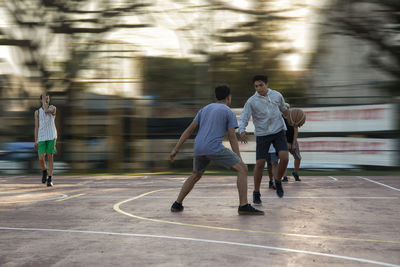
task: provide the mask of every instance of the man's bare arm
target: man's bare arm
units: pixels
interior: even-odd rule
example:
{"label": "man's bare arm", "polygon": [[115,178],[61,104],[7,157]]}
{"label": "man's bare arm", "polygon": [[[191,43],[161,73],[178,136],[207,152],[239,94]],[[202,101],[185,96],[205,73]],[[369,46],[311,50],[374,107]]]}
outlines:
{"label": "man's bare arm", "polygon": [[286,118],[287,119],[289,115],[289,109],[288,109],[282,113],[285,119]]}
{"label": "man's bare arm", "polygon": [[233,152],[235,152],[241,159],[241,155],[240,153],[238,141],[236,136],[235,129],[233,128],[229,128],[228,131],[228,138]]}
{"label": "man's bare arm", "polygon": [[178,142],[175,147],[170,154],[170,161],[173,162],[175,157],[179,151],[180,148],[185,142],[192,134],[197,127],[199,122],[193,121],[186,129],[181,136]]}
{"label": "man's bare arm", "polygon": [[296,144],[298,135],[298,127],[296,126],[294,126],[294,132],[292,144],[291,150],[292,148],[293,152],[296,148]]}

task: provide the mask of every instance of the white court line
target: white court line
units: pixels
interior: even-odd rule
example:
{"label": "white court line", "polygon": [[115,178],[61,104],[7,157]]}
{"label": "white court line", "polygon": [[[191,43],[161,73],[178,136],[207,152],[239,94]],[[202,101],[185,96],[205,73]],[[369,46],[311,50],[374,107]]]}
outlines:
{"label": "white court line", "polygon": [[145,182],[134,184],[137,185],[141,185],[152,184],[155,182],[151,181],[149,182]]}
{"label": "white court line", "polygon": [[173,236],[160,235],[138,234],[127,233],[107,232],[80,230],[47,229],[37,228],[22,228],[0,227],[0,230],[25,231],[34,231],[53,232],[76,233],[92,234],[109,235],[125,236],[134,237],[145,237],[152,238],[167,239],[208,243],[209,243],[238,246],[274,250],[297,253],[319,256],[334,258],[345,260],[354,261],[371,264],[382,265],[380,266],[400,267],[400,265],[371,260],[360,258],[344,256],[333,254],[322,253],[310,251],[285,248],[243,243],[224,241],[205,239],[192,238]]}
{"label": "white court line", "polygon": [[332,176],[327,176],[330,178],[336,181],[338,181],[338,179]]}
{"label": "white court line", "polygon": [[[309,196],[285,196],[281,199],[377,199],[388,200],[399,199],[399,197],[389,197],[371,196],[373,197],[368,196],[362,197],[364,196],[334,196],[330,197],[316,196],[317,197]],[[189,198],[198,199],[235,199],[237,198],[225,196],[227,197],[211,196],[189,196]],[[159,199],[171,199],[171,197],[165,196],[145,196],[142,198]],[[264,197],[260,197],[263,199],[274,199],[279,197],[277,196],[268,196]]]}
{"label": "white court line", "polygon": [[384,184],[370,179],[364,177],[358,176],[357,177],[368,181],[382,186],[389,188],[396,191],[400,191],[400,189]]}
{"label": "white court line", "polygon": [[[310,196],[286,196],[282,199],[363,199],[386,200],[394,200],[399,199],[399,197],[391,196],[392,197],[384,196],[331,196],[333,197],[325,196],[314,196],[316,197]],[[117,195],[113,196],[107,195],[101,195],[95,196],[80,196],[79,199],[113,199],[128,198],[132,196],[123,196]],[[194,199],[236,199],[236,197],[232,196],[231,197],[227,196],[189,196],[189,198]],[[145,196],[142,198],[155,199],[171,199],[171,196]],[[262,199],[273,199],[278,198],[277,196],[263,196]]]}

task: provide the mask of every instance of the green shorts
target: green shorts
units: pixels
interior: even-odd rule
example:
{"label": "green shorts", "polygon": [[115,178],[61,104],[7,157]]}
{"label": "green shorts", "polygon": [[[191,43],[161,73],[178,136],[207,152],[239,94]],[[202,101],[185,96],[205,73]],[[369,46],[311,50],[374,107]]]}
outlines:
{"label": "green shorts", "polygon": [[55,144],[56,146],[56,141],[54,138],[53,140],[41,141],[38,142],[38,154],[56,154],[56,149]]}

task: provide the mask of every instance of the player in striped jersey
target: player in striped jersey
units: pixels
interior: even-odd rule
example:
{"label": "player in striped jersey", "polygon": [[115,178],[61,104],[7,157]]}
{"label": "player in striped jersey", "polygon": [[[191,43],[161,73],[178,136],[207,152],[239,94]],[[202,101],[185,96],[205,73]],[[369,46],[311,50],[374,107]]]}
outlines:
{"label": "player in striped jersey", "polygon": [[[43,172],[42,175],[42,184],[47,182],[47,186],[53,186],[52,178],[53,174],[54,155],[56,152],[56,147],[57,131],[55,125],[56,107],[50,104],[50,97],[49,93],[39,95],[42,106],[37,110],[36,110],[34,115],[35,119],[35,149],[38,149],[39,161]],[[48,166],[48,170],[47,172],[45,158],[47,154]]]}

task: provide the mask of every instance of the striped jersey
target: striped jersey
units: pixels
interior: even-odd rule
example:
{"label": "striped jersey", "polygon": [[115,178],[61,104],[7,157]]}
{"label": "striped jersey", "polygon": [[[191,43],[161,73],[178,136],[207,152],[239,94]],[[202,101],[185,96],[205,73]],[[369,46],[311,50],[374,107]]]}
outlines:
{"label": "striped jersey", "polygon": [[[57,139],[57,131],[55,125],[55,114],[46,114],[42,107],[38,110],[39,125],[38,132],[38,142],[42,141],[46,141],[50,140]],[[49,106],[49,108],[53,107],[54,106]]]}

